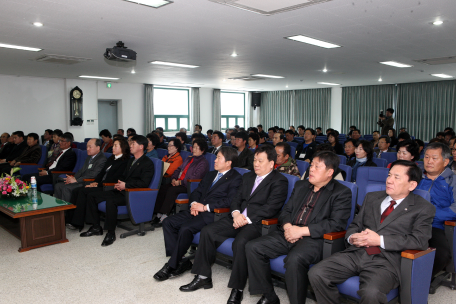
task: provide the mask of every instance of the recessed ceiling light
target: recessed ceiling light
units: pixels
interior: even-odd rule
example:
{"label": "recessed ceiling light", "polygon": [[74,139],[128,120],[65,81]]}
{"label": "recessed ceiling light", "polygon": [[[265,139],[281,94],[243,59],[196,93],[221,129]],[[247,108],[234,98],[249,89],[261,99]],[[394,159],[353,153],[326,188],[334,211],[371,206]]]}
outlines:
{"label": "recessed ceiling light", "polygon": [[19,46],[15,45],[5,44],[0,43],[0,47],[6,48],[17,49],[21,50],[32,51],[37,52],[42,50],[43,49],[29,47]]}
{"label": "recessed ceiling light", "polygon": [[431,74],[431,76],[442,78],[453,78],[453,76],[445,74]]}
{"label": "recessed ceiling light", "polygon": [[200,66],[191,65],[176,63],[169,62],[157,61],[153,61],[149,62],[149,63],[157,65],[163,65],[177,67],[192,68],[196,68]]}
{"label": "recessed ceiling light", "polygon": [[134,69],[130,72],[133,74],[135,74],[136,73]]}
{"label": "recessed ceiling light", "polygon": [[158,8],[168,4],[173,3],[173,1],[161,0],[124,0],[126,1],[135,3],[143,5],[148,6],[155,8]]}
{"label": "recessed ceiling light", "polygon": [[120,78],[104,77],[98,76],[94,76],[82,75],[78,77],[83,78],[98,79],[113,80],[119,80]]}
{"label": "recessed ceiling light", "polygon": [[223,82],[227,81],[225,80],[227,79],[223,79]]}
{"label": "recessed ceiling light", "polygon": [[382,78],[381,77],[377,80],[380,82],[382,82]]}
{"label": "recessed ceiling light", "polygon": [[288,85],[286,85],[286,88],[288,88]]}
{"label": "recessed ceiling light", "polygon": [[43,23],[39,22],[34,22],[33,25],[37,27],[42,27],[43,25]]}
{"label": "recessed ceiling light", "polygon": [[238,56],[236,52],[233,52],[231,55],[231,57],[237,57]]}
{"label": "recessed ceiling light", "polygon": [[271,78],[275,79],[284,78],[283,76],[268,75],[262,74],[253,74],[250,76],[256,77]]}
{"label": "recessed ceiling light", "polygon": [[292,36],[286,37],[284,38],[296,41],[313,45],[325,48],[337,48],[342,46],[331,43],[319,40],[309,37],[301,35],[295,35],[297,36]]}
{"label": "recessed ceiling light", "polygon": [[334,83],[322,82],[318,82],[318,84],[328,85],[333,86],[337,86],[341,84]]}
{"label": "recessed ceiling light", "polygon": [[386,61],[384,62],[380,62],[381,64],[388,65],[396,67],[403,68],[413,67],[413,65],[410,65],[401,63],[394,61]]}
{"label": "recessed ceiling light", "polygon": [[435,21],[434,20],[433,25],[439,25],[443,24],[443,21],[439,20]]}
{"label": "recessed ceiling light", "polygon": [[325,73],[328,71],[325,67],[322,71]]}

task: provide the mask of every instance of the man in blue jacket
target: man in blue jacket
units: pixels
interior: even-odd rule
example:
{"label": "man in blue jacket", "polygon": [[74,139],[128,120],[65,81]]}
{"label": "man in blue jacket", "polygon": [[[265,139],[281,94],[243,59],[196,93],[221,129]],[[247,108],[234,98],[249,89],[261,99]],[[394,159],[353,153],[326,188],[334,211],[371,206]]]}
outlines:
{"label": "man in blue jacket", "polygon": [[421,181],[417,188],[423,190],[430,192],[431,198],[431,202],[436,208],[436,212],[432,226],[432,236],[428,246],[436,248],[436,252],[433,270],[433,277],[447,266],[451,259],[451,250],[448,242],[445,236],[444,223],[446,221],[456,220],[456,189],[456,178],[451,169],[447,167],[451,156],[451,152],[448,146],[439,142],[435,142],[428,145],[425,150],[424,163],[425,172]]}

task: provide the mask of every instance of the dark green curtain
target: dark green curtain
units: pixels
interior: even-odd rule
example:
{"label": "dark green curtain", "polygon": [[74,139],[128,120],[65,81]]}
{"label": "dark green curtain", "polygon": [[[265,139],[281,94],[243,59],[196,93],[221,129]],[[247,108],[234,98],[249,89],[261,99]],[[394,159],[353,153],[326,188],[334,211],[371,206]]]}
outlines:
{"label": "dark green curtain", "polygon": [[300,125],[304,125],[306,128],[310,127],[314,129],[317,127],[321,127],[324,131],[329,128],[330,122],[331,91],[331,88],[326,88],[322,89],[317,89],[295,90],[295,105],[294,124],[296,128]]}
{"label": "dark green curtain", "polygon": [[410,134],[422,140],[427,141],[435,137],[436,133],[445,129],[445,127],[456,127],[456,121],[455,105],[456,99],[456,81],[452,80],[450,81],[443,81],[416,83],[398,84],[398,96],[396,114],[396,124],[398,128],[405,127]]}
{"label": "dark green curtain", "polygon": [[377,124],[379,114],[382,109],[386,113],[386,108],[393,108],[393,105],[395,85],[380,85],[376,86],[368,86],[346,87],[342,87],[342,128],[341,133],[348,134],[350,125],[355,125],[360,130],[362,135],[367,134],[371,134],[375,130],[380,130],[380,128]]}
{"label": "dark green curtain", "polygon": [[261,95],[260,118],[260,122],[266,130],[270,127],[274,126],[278,126],[287,129],[292,123],[293,118],[292,114],[294,95],[294,91],[272,91],[270,92],[263,92]]}

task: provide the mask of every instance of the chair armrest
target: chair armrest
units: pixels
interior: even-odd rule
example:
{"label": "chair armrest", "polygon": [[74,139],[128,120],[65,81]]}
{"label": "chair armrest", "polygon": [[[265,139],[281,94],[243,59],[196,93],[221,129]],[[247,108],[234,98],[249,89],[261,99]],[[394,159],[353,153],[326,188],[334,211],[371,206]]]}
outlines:
{"label": "chair armrest", "polygon": [[103,183],[103,186],[108,187],[112,187],[116,185],[116,183]]}
{"label": "chair armrest", "polygon": [[214,217],[214,221],[217,221],[223,218],[224,217],[229,215],[230,209],[231,208],[217,208],[213,210],[215,214]]}
{"label": "chair armrest", "polygon": [[[36,165],[40,165],[36,163],[20,163],[21,167],[23,165],[27,166]],[[45,168],[41,168],[39,169],[43,169]]]}
{"label": "chair armrest", "polygon": [[445,225],[447,226],[451,226],[455,227],[456,225],[456,221],[445,221]]}
{"label": "chair armrest", "polygon": [[202,179],[188,179],[187,181],[188,183],[195,182],[201,182]]}
{"label": "chair armrest", "polygon": [[40,171],[46,170],[46,168],[38,168],[39,172]]}
{"label": "chair armrest", "polygon": [[53,171],[50,173],[55,174],[65,174],[70,175],[74,175],[77,174],[71,171]]}
{"label": "chair armrest", "polygon": [[93,182],[96,180],[94,179],[83,179],[83,182]]}
{"label": "chair armrest", "polygon": [[214,208],[214,213],[222,214],[223,213],[228,213],[230,210],[230,208],[216,208],[215,210]]}
{"label": "chair armrest", "polygon": [[338,239],[343,238],[345,237],[346,231],[341,231],[339,232],[333,232],[325,234],[324,234],[323,238],[326,240],[334,240]]}
{"label": "chair armrest", "polygon": [[158,189],[142,188],[126,188],[125,191],[128,192],[146,191],[158,191]]}
{"label": "chair armrest", "polygon": [[268,219],[262,220],[262,225],[266,225],[266,226],[278,224],[278,218],[273,218],[275,219]]}
{"label": "chair armrest", "polygon": [[188,204],[189,202],[189,200],[187,199],[176,199],[175,202],[177,204]]}
{"label": "chair armrest", "polygon": [[433,248],[429,248],[426,250],[406,250],[401,252],[401,257],[412,260],[419,258],[436,250]]}
{"label": "chair armrest", "polygon": [[278,218],[274,218],[272,219],[268,219],[262,220],[262,236],[268,235],[270,233],[277,230]]}

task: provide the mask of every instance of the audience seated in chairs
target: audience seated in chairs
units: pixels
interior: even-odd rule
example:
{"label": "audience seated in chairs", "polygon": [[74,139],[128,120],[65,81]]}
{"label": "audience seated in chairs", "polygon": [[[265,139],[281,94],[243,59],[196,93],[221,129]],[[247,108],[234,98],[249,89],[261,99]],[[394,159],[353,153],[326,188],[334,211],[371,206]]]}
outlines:
{"label": "audience seated in chairs", "polygon": [[315,141],[314,142],[314,137],[316,133],[315,130],[311,129],[312,128],[308,128],[305,130],[304,137],[304,141],[298,145],[297,149],[296,150],[296,160],[298,160],[305,161],[310,163],[311,161],[317,145]]}
{"label": "audience seated in chairs", "polygon": [[106,209],[104,229],[108,231],[101,245],[108,246],[112,244],[116,239],[115,231],[117,222],[117,206],[126,206],[126,194],[125,189],[144,188],[148,188],[154,175],[154,165],[151,159],[145,155],[144,151],[148,143],[147,138],[141,135],[135,135],[131,138],[130,147],[130,151],[133,157],[129,159],[125,170],[121,179],[119,179],[115,185],[113,190],[89,193],[87,196],[86,222],[92,224],[88,231],[81,233],[80,237],[89,237],[95,235],[103,235],[103,229],[100,225],[100,220],[98,208],[99,203],[106,201]]}
{"label": "audience seated in chairs", "polygon": [[137,134],[135,130],[136,129],[130,128],[128,129],[127,130],[127,137],[133,136]]}
{"label": "audience seated in chairs", "polygon": [[105,129],[101,131],[100,131],[99,135],[102,139],[103,142],[101,147],[101,151],[104,152],[108,153],[112,153],[113,140],[110,131],[106,129]]}
{"label": "audience seated in chairs", "polygon": [[389,136],[391,140],[391,144],[390,145],[391,147],[395,147],[397,145],[398,141],[398,139],[396,137],[396,130],[393,128],[389,128],[388,134],[388,138]]}
{"label": "audience seated in chairs", "polygon": [[200,241],[196,253],[192,272],[195,276],[192,282],[180,287],[181,291],[188,292],[203,288],[212,288],[211,267],[215,260],[217,247],[228,238],[235,238],[232,245],[234,256],[232,270],[228,286],[232,291],[227,303],[239,303],[242,299],[248,275],[247,262],[245,251],[245,246],[248,242],[261,236],[262,220],[271,218],[277,215],[287,198],[288,186],[288,179],[273,168],[277,158],[275,148],[269,145],[264,145],[255,150],[255,157],[254,172],[244,173],[241,185],[231,204],[231,216],[227,216],[203,228],[201,232]]}
{"label": "audience seated in chairs", "polygon": [[298,135],[296,136],[300,137],[304,137],[305,131],[306,130],[304,126],[303,125],[299,125],[298,128]]}
{"label": "audience seated in chairs", "polygon": [[268,136],[267,140],[269,141],[273,141],[274,135],[276,133],[276,129],[272,127],[268,129]]}
{"label": "audience seated in chairs", "polygon": [[13,141],[15,145],[11,150],[8,155],[4,156],[6,157],[2,159],[0,159],[0,164],[3,163],[9,162],[21,156],[24,151],[28,146],[27,143],[24,138],[24,133],[21,131],[17,131],[12,133]]}
{"label": "audience seated in chairs", "polygon": [[122,136],[123,138],[124,136],[124,129],[118,129],[117,132],[117,134]]}
{"label": "audience seated in chairs", "polygon": [[243,168],[250,170],[253,170],[253,166],[254,154],[247,146],[247,144],[248,136],[246,132],[238,132],[235,136],[235,148],[237,149],[238,157],[238,167]]}
{"label": "audience seated in chairs", "polygon": [[356,140],[357,142],[360,138],[361,137],[360,130],[356,129],[355,129],[351,131],[351,135],[350,138]]}
{"label": "audience seated in chairs", "polygon": [[91,193],[103,191],[103,183],[116,183],[122,179],[128,162],[130,158],[130,149],[126,140],[122,137],[121,139],[114,139],[113,149],[113,153],[106,161],[102,169],[92,182],[86,184],[85,186],[74,189],[71,193],[70,201],[73,205],[77,206],[76,209],[67,210],[67,227],[72,230],[79,229],[80,232],[84,227],[86,216],[87,196]]}
{"label": "audience seated in chairs", "polygon": [[161,226],[162,222],[169,214],[173,209],[177,196],[181,193],[187,193],[187,180],[198,179],[202,179],[209,170],[209,165],[204,155],[208,148],[207,143],[203,138],[195,138],[193,144],[193,154],[186,158],[183,162],[174,172],[171,177],[171,184],[165,184],[160,187],[155,206],[155,212],[157,215],[154,222],[157,226]]}
{"label": "audience seated in chairs", "polygon": [[375,157],[380,158],[381,158],[381,154],[387,152],[393,152],[395,151],[390,148],[391,142],[391,138],[387,136],[381,136],[378,141],[378,150],[375,151]]}
{"label": "audience seated in chairs", "polygon": [[387,303],[387,294],[400,285],[401,271],[401,251],[410,249],[419,250],[424,250],[428,248],[428,242],[431,236],[432,220],[436,210],[429,202],[418,195],[411,193],[417,186],[421,178],[421,171],[413,162],[398,160],[392,166],[386,182],[386,191],[371,192],[367,194],[359,213],[355,217],[345,235],[346,240],[350,245],[346,250],[332,255],[310,269],[309,278],[318,303],[340,303],[337,285],[354,276],[358,276],[360,281],[358,294],[361,298],[360,303]]}
{"label": "audience seated in chairs", "polygon": [[364,166],[371,167],[377,167],[376,163],[372,162],[373,156],[373,146],[371,142],[366,140],[361,140],[356,143],[356,147],[355,151],[356,159],[352,159],[346,162],[348,166],[352,167],[352,182],[356,182],[357,173],[357,169]]}
{"label": "audience seated in chairs", "polygon": [[163,221],[163,230],[166,252],[166,256],[170,256],[170,258],[163,268],[154,275],[154,278],[159,281],[178,276],[192,268],[192,263],[187,259],[181,259],[189,248],[193,239],[193,235],[201,231],[202,228],[214,221],[214,210],[217,208],[229,208],[232,200],[235,196],[238,188],[242,181],[242,176],[233,168],[236,164],[238,156],[235,150],[229,147],[221,147],[217,156],[214,166],[215,170],[207,173],[198,186],[192,193],[189,198],[189,203],[191,203],[191,208],[180,212],[167,218]]}
{"label": "audience seated in chairs", "polygon": [[448,242],[445,236],[444,223],[446,221],[456,220],[456,177],[453,173],[450,168],[447,168],[451,152],[447,145],[439,142],[429,143],[425,150],[424,163],[425,172],[422,179],[417,188],[430,192],[431,196],[431,203],[436,207],[436,211],[434,219],[432,223],[432,236],[428,246],[436,248],[436,251],[433,270],[433,277],[445,268],[451,260],[451,250]]}
{"label": "audience seated in chairs", "polygon": [[[334,170],[334,179],[337,180],[345,181],[346,179],[346,172],[338,167]],[[330,143],[325,143],[317,146],[315,153],[318,153],[324,151],[334,152],[334,150]],[[309,178],[310,166],[309,166],[306,171],[305,173],[301,173],[302,177],[301,176],[301,180],[305,180]]]}
{"label": "audience seated in chairs", "polygon": [[372,134],[373,138],[371,141],[373,144],[374,149],[377,148],[378,148],[378,143],[380,136],[380,132],[376,130],[375,132],[374,130]]}
{"label": "audience seated in chairs", "polygon": [[102,140],[93,138],[87,142],[87,157],[81,169],[74,175],[66,175],[66,179],[58,178],[57,182],[54,186],[54,197],[61,199],[68,202],[70,201],[72,195],[72,191],[77,188],[84,186],[84,179],[92,179],[96,177],[103,168],[106,162],[106,157],[102,151],[101,153],[101,148]]}
{"label": "audience seated in chairs", "polygon": [[149,133],[146,137],[148,141],[148,144],[146,148],[146,156],[150,158],[152,157],[154,158],[158,158],[158,154],[155,148],[156,148],[157,145],[159,145],[159,137],[154,133]]}
{"label": "audience seated in chairs", "polygon": [[8,143],[8,139],[10,136],[10,134],[5,132],[6,133],[2,133],[0,137],[0,152],[1,152],[4,146]]}
{"label": "audience seated in chairs", "polygon": [[272,285],[271,270],[269,260],[283,255],[287,255],[284,261],[286,270],[285,275],[285,280],[287,287],[287,291],[291,304],[306,303],[309,265],[318,263],[322,257],[324,240],[323,235],[331,232],[344,231],[351,213],[351,205],[352,193],[350,189],[334,180],[334,173],[340,162],[339,158],[334,152],[322,151],[314,155],[310,168],[310,178],[306,180],[296,182],[292,195],[280,214],[279,219],[279,229],[260,238],[248,242],[246,246],[246,254],[248,263],[249,283],[249,290],[251,294],[263,294],[259,303],[265,303],[276,304],[280,303]]}
{"label": "audience seated in chairs", "polygon": [[49,129],[46,129],[42,138],[43,138],[43,142],[42,145],[46,146],[47,150],[53,143],[53,130]]}
{"label": "audience seated in chairs", "polygon": [[344,153],[344,149],[343,145],[339,143],[338,134],[337,136],[335,131],[331,131],[327,134],[327,138],[329,143],[333,148],[335,153],[339,155],[343,155]]}
{"label": "audience seated in chairs", "polygon": [[286,130],[285,133],[286,141],[289,142],[300,143],[300,142],[294,139],[295,134],[294,127],[292,126],[290,126],[290,128],[293,127],[293,129]]}
{"label": "audience seated in chairs", "polygon": [[183,161],[182,156],[181,158],[180,152],[182,148],[182,146],[181,142],[177,139],[172,139],[168,144],[168,155],[164,156],[162,159],[163,162],[168,163],[170,164],[167,170],[164,175],[164,178],[162,184],[167,184],[171,183],[171,178],[174,172],[182,165]]}
{"label": "audience seated in chairs", "polygon": [[352,139],[347,139],[344,144],[344,154],[343,154],[346,158],[346,162],[356,158],[355,150],[356,148],[357,141]]}
{"label": "audience seated in chairs", "polygon": [[0,152],[0,159],[4,159],[11,151],[13,147],[14,149],[14,138],[8,133],[6,132],[2,134],[0,138],[1,139]]}
{"label": "audience seated in chairs", "polygon": [[215,155],[217,155],[221,148],[225,139],[224,138],[224,134],[219,131],[214,131],[212,136],[211,141],[212,147],[207,152]]}
{"label": "audience seated in chairs", "polygon": [[187,151],[187,146],[186,148],[185,144],[188,139],[187,134],[183,132],[179,132],[175,134],[175,138],[180,141],[182,147],[182,151]]}
{"label": "audience seated in chairs", "polygon": [[277,155],[277,160],[274,167],[277,171],[291,175],[298,176],[296,177],[301,178],[301,176],[298,167],[295,160],[291,155],[291,149],[289,144],[285,142],[279,142],[275,147]]}
{"label": "audience seated in chairs", "polygon": [[259,138],[258,134],[254,133],[250,133],[248,136],[248,148],[251,149],[257,149],[259,145]]}
{"label": "audience seated in chairs", "polygon": [[207,130],[206,132],[208,144],[212,143],[211,142],[212,136],[214,131],[211,129]]}
{"label": "audience seated in chairs", "polygon": [[411,140],[411,138],[410,134],[406,132],[401,132],[403,133],[399,133],[397,137],[398,143],[402,141]]}
{"label": "audience seated in chairs", "polygon": [[47,164],[47,163],[55,161],[55,160],[60,153],[61,151],[59,141],[60,137],[64,134],[63,133],[60,129],[55,129],[53,132],[53,137],[52,135],[53,140],[53,144],[48,147],[47,151],[47,155],[45,163]]}
{"label": "audience seated in chairs", "polygon": [[41,146],[38,144],[39,138],[38,134],[34,133],[27,134],[27,142],[26,140],[27,147],[20,156],[14,159],[9,163],[4,163],[0,164],[0,175],[4,173],[10,174],[11,169],[18,166],[22,163],[36,163],[40,160],[42,153]]}
{"label": "audience seated in chairs", "polygon": [[45,165],[44,170],[42,170],[38,173],[31,174],[27,174],[22,177],[23,180],[29,182],[31,177],[34,176],[36,177],[37,187],[40,191],[40,186],[46,184],[53,184],[53,171],[72,171],[76,163],[77,159],[76,153],[72,150],[71,145],[73,141],[73,136],[68,132],[61,135],[59,139],[59,146],[61,150],[55,159],[51,162],[49,162]]}
{"label": "audience seated in chairs", "polygon": [[[415,162],[419,160],[420,158],[419,147],[417,143],[411,140],[408,140],[404,141],[400,141],[397,146],[397,159],[400,160],[406,160]],[[391,168],[392,164],[391,162],[390,164],[388,164],[387,168]]]}
{"label": "audience seated in chairs", "polygon": [[279,143],[281,142],[285,142],[286,140],[285,136],[283,135],[279,132],[275,133],[274,133],[273,139],[272,142],[273,146],[275,146]]}

